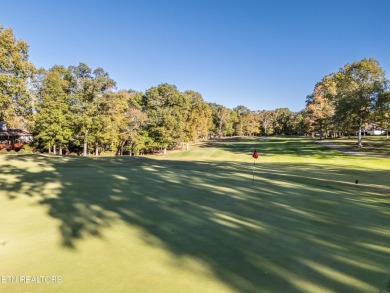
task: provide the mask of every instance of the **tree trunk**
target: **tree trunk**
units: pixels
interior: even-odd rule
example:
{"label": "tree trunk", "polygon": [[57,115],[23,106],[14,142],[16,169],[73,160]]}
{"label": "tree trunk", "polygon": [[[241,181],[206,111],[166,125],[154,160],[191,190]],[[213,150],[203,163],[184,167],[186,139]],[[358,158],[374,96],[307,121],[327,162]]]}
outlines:
{"label": "tree trunk", "polygon": [[62,149],[62,145],[60,145],[59,148],[59,155],[62,155],[63,154]]}
{"label": "tree trunk", "polygon": [[362,120],[360,117],[359,124],[358,141],[358,148],[361,148],[362,146],[362,137],[361,133],[362,129]]}
{"label": "tree trunk", "polygon": [[83,148],[83,156],[87,156],[88,146],[88,144],[86,140],[87,140],[88,133],[88,129],[85,134]]}
{"label": "tree trunk", "polygon": [[122,156],[123,154],[123,147],[126,141],[120,141],[120,143],[117,147],[116,157],[117,156]]}
{"label": "tree trunk", "polygon": [[84,140],[83,147],[83,156],[87,156],[88,143],[85,141]]}
{"label": "tree trunk", "polygon": [[219,126],[219,140],[221,138],[222,134],[222,125],[223,127],[222,121],[220,121]]}
{"label": "tree trunk", "polygon": [[126,142],[122,142],[120,148],[120,156],[123,156],[124,143]]}
{"label": "tree trunk", "polygon": [[95,143],[95,156],[99,156],[99,154],[98,143]]}
{"label": "tree trunk", "polygon": [[54,143],[53,148],[53,154],[56,155],[56,146]]}
{"label": "tree trunk", "polygon": [[186,150],[188,151],[190,147],[189,144],[189,142],[187,142],[186,145]]}
{"label": "tree trunk", "polygon": [[166,155],[167,151],[167,149],[165,147],[163,150],[163,154]]}

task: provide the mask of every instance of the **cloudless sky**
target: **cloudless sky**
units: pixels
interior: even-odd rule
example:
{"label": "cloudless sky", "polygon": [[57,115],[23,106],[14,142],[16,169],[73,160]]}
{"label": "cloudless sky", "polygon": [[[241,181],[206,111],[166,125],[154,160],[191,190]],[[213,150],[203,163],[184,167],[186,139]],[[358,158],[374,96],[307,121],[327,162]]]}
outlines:
{"label": "cloudless sky", "polygon": [[377,59],[390,79],[390,0],[384,0],[169,0],[87,1],[65,0],[61,1],[25,0],[12,1],[0,0],[0,25],[12,28],[17,39],[24,39],[30,46],[30,60],[38,67],[49,68],[56,64],[65,66],[76,65],[83,62],[93,69],[101,66],[117,83],[117,88],[143,91],[164,82],[175,84],[180,91],[191,90],[199,91],[207,102],[214,102],[232,108],[238,105],[244,105],[252,110],[271,109],[286,107],[295,112],[304,109],[306,96],[312,92],[314,85],[326,75],[337,71],[346,64],[372,57]]}

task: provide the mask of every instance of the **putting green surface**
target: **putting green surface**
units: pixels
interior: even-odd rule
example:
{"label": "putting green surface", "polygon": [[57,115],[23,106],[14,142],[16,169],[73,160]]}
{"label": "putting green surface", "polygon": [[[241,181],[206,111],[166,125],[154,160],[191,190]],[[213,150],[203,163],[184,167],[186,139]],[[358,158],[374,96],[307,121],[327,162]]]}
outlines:
{"label": "putting green surface", "polygon": [[[174,151],[165,156],[93,158],[48,156],[44,155],[9,155],[0,157],[0,292],[390,292],[390,160],[349,156],[321,145],[309,139],[291,138],[248,139],[233,138],[198,144],[188,151]],[[254,160],[251,156],[255,148],[259,152],[253,181]]]}

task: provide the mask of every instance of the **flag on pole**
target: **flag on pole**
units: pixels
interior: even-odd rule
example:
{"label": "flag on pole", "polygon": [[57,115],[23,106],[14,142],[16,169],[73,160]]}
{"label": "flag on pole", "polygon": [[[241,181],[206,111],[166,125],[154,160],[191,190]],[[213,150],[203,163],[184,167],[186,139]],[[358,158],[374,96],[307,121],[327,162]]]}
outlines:
{"label": "flag on pole", "polygon": [[258,155],[257,150],[255,150],[252,156],[254,159],[253,172],[253,176],[252,185],[254,184],[255,172],[255,162],[258,157]]}

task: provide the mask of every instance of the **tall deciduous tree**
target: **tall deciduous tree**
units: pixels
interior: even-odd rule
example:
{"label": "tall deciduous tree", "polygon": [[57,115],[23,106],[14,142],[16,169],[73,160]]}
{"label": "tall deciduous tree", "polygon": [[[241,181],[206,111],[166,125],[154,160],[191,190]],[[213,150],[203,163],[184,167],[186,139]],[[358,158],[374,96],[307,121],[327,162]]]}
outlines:
{"label": "tall deciduous tree", "polygon": [[243,118],[242,121],[244,128],[244,133],[247,135],[251,136],[258,135],[260,132],[260,118],[258,113],[254,111],[251,111],[241,118]]}
{"label": "tall deciduous tree", "polygon": [[98,68],[92,72],[92,69],[82,62],[76,67],[72,66],[70,69],[76,82],[75,83],[74,99],[72,105],[75,116],[75,127],[76,137],[83,146],[83,155],[86,156],[88,151],[88,144],[94,144],[96,153],[98,146],[101,142],[108,120],[104,114],[105,110],[104,106],[106,103],[105,99],[110,96],[105,96],[105,94],[111,91],[115,86],[115,81],[110,78],[108,73],[105,72],[102,68]]}
{"label": "tall deciduous tree", "polygon": [[241,136],[245,135],[245,127],[246,129],[248,125],[245,124],[250,123],[251,119],[247,116],[251,114],[251,110],[241,104],[233,109],[237,114],[237,122],[235,126],[235,130],[238,135]]}
{"label": "tall deciduous tree", "polygon": [[164,153],[166,153],[166,148],[175,142],[179,142],[185,139],[185,126],[189,108],[187,96],[179,91],[176,86],[168,84],[160,84],[159,86],[151,88],[145,92],[144,99],[144,104],[149,116],[149,122],[148,131],[158,145],[164,149]]}
{"label": "tall deciduous tree", "polygon": [[273,127],[276,135],[285,134],[286,134],[288,120],[292,112],[287,108],[276,108],[274,112]]}
{"label": "tall deciduous tree", "polygon": [[306,133],[307,127],[306,129],[305,119],[305,115],[303,110],[297,113],[292,113],[288,122],[287,125],[290,132],[289,134],[300,135]]}
{"label": "tall deciduous tree", "polygon": [[375,118],[379,123],[379,124],[382,128],[386,129],[386,135],[387,139],[389,137],[390,121],[390,92],[386,91],[388,92],[381,93],[378,97],[376,108]]}
{"label": "tall deciduous tree", "polygon": [[208,135],[209,130],[212,124],[212,111],[210,107],[203,99],[200,93],[190,90],[183,92],[188,97],[189,101],[190,108],[188,112],[188,115],[185,128],[187,133],[186,136],[188,141],[196,141],[199,137],[206,138]]}
{"label": "tall deciduous tree", "polygon": [[320,138],[321,140],[325,132],[326,134],[333,117],[335,111],[334,106],[329,98],[327,97],[326,92],[325,85],[321,82],[316,85],[312,95],[307,99],[307,104],[305,109],[307,117],[309,118],[309,127],[314,131],[318,131],[320,134]]}
{"label": "tall deciduous tree", "polygon": [[350,117],[354,117],[358,128],[358,147],[362,147],[362,127],[365,122],[367,122],[378,101],[378,95],[384,91],[386,83],[385,75],[378,61],[372,58],[368,59],[364,59],[358,62],[354,62],[351,64],[347,64],[341,69],[339,73],[337,98],[336,115],[342,111],[344,115],[346,114]]}
{"label": "tall deciduous tree", "polygon": [[141,132],[146,125],[147,121],[147,113],[142,111],[140,104],[142,93],[131,91],[121,91],[117,93],[110,93],[108,96],[107,101],[109,101],[108,108],[108,115],[110,119],[110,123],[106,130],[107,133],[110,133],[111,142],[117,147],[116,155],[123,155],[125,145],[128,144],[129,151],[129,155],[138,152],[144,145],[142,138]]}
{"label": "tall deciduous tree", "polygon": [[258,115],[261,129],[265,136],[272,134],[274,130],[273,129],[274,111],[268,110],[263,110],[258,113]]}
{"label": "tall deciduous tree", "polygon": [[56,66],[51,69],[46,75],[40,88],[39,100],[36,109],[37,113],[35,116],[35,130],[38,134],[37,138],[50,150],[53,146],[53,152],[56,153],[56,146],[59,146],[60,154],[62,154],[63,147],[70,141],[72,134],[72,117],[70,109],[69,82],[63,77],[68,73],[64,67]]}
{"label": "tall deciduous tree", "polygon": [[35,71],[34,65],[28,61],[28,45],[25,41],[16,39],[11,28],[4,29],[1,25],[0,28],[0,121],[4,121],[12,128],[23,128],[28,126],[28,120],[31,120],[33,104],[28,89],[28,83]]}
{"label": "tall deciduous tree", "polygon": [[226,135],[230,135],[234,133],[234,127],[233,129],[234,124],[237,120],[237,113],[232,110],[221,105],[215,104],[216,103],[211,103],[209,104],[212,110],[213,124],[213,128],[214,134],[218,136],[218,137],[222,137]]}

